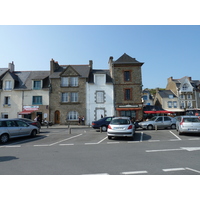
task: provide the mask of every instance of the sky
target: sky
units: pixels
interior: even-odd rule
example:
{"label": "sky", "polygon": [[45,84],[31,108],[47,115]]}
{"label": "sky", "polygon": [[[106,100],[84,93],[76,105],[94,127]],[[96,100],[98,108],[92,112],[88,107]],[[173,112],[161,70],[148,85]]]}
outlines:
{"label": "sky", "polygon": [[[110,55],[116,60],[125,53],[139,61],[145,63],[142,67],[142,79],[143,89],[148,88],[165,88],[167,84],[167,79],[171,77],[178,79],[188,75],[194,80],[200,80],[199,70],[200,34],[200,28],[197,15],[198,9],[193,0],[189,4],[184,1],[178,1],[162,1],[152,0],[151,3],[147,0],[139,1],[134,1],[124,0],[122,5],[119,1],[96,1],[96,4],[89,0],[83,1],[73,1],[72,4],[62,4],[63,1],[59,0],[54,4],[50,1],[36,1],[30,6],[21,0],[17,3],[11,0],[6,2],[0,14],[0,68],[7,68],[9,63],[13,61],[15,65],[15,70],[19,71],[34,70],[50,70],[50,61],[52,58],[61,65],[80,64],[88,64],[89,60],[93,60],[93,69],[108,69],[108,62]],[[22,2],[24,7],[18,6]]]}

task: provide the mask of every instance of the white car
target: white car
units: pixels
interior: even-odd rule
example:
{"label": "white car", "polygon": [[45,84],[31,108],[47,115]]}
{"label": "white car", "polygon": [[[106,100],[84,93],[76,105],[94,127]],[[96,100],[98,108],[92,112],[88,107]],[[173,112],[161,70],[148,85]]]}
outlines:
{"label": "white car", "polygon": [[114,118],[113,118],[108,126],[107,133],[108,139],[111,139],[113,137],[132,137],[132,139],[135,133],[135,125],[133,124],[132,123],[129,117],[116,117]]}
{"label": "white car", "polygon": [[156,116],[147,121],[140,122],[139,125],[141,128],[151,130],[158,128],[167,128],[176,129],[176,119],[168,116]]}

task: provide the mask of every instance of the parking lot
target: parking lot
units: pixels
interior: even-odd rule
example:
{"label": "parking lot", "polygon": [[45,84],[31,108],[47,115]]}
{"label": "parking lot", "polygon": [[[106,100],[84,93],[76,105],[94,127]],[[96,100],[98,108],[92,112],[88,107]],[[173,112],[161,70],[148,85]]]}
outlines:
{"label": "parking lot", "polygon": [[3,145],[1,143],[0,147],[19,146],[25,146],[29,145],[36,146],[48,146],[61,145],[59,146],[66,145],[86,145],[105,144],[128,143],[153,142],[172,141],[184,141],[200,140],[200,134],[187,134],[179,136],[176,130],[167,129],[161,130],[146,130],[138,129],[135,134],[134,139],[126,138],[113,138],[112,140],[108,140],[106,132],[101,132],[97,130],[87,127],[83,128],[55,128],[42,128],[39,134],[34,138],[26,137],[14,139],[11,139],[7,144]]}
{"label": "parking lot", "polygon": [[134,139],[126,138],[118,138],[108,139],[106,132],[101,132],[88,127],[74,127],[69,130],[67,127],[55,127],[53,126],[49,128],[43,127],[40,134],[33,138],[28,137],[13,139],[6,144],[0,146],[1,151],[0,159],[1,165],[6,167],[1,168],[0,174],[65,174],[86,175],[90,174],[103,175],[153,175],[157,174],[162,175],[200,175],[199,156],[200,144],[199,146],[200,134],[188,134],[179,136],[176,130],[167,129],[161,130],[147,130],[137,129]]}

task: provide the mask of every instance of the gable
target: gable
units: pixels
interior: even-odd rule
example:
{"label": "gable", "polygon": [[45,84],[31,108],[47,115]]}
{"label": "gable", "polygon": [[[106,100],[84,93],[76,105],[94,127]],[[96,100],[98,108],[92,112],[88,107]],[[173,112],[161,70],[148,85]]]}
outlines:
{"label": "gable", "polygon": [[80,75],[74,68],[69,65],[61,74],[60,72],[60,76],[80,76]]}

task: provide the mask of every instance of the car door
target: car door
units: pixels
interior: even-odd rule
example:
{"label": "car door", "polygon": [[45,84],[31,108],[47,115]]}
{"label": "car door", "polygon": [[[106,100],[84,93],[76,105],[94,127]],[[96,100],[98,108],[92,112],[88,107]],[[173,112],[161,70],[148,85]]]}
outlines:
{"label": "car door", "polygon": [[109,125],[112,119],[112,117],[108,117],[105,121],[107,127]]}
{"label": "car door", "polygon": [[14,122],[18,125],[20,133],[20,136],[24,136],[29,135],[31,134],[29,125],[26,123],[22,121],[17,120]]}
{"label": "car door", "polygon": [[172,122],[171,118],[166,116],[164,118],[163,128],[166,128],[171,126]]}
{"label": "car door", "polygon": [[162,128],[163,126],[163,117],[162,116],[158,117],[155,121],[155,126],[159,127],[157,128]]}
{"label": "car door", "polygon": [[16,121],[11,120],[7,120],[6,122],[5,120],[6,124],[7,130],[11,138],[13,137],[17,137],[20,136],[20,129],[15,122]]}

